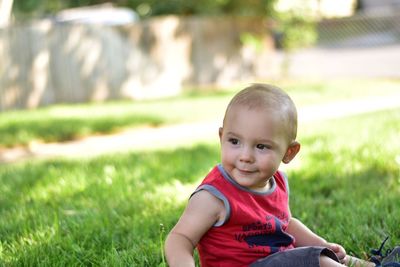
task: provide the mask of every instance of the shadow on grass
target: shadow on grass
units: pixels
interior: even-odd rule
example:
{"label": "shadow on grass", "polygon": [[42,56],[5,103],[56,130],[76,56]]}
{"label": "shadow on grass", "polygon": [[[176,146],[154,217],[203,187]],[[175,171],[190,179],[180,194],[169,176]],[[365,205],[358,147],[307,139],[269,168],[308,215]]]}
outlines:
{"label": "shadow on grass", "polygon": [[[218,148],[214,146],[199,145],[195,147],[170,151],[148,152],[106,156],[86,161],[58,160],[9,165],[0,170],[0,201],[2,205],[0,212],[0,233],[5,265],[56,265],[60,263],[91,265],[120,265],[157,266],[161,261],[160,240],[170,228],[177,220],[187,200],[188,194],[195,189],[197,183],[211,167],[218,162]],[[159,228],[161,223],[166,228]]]}

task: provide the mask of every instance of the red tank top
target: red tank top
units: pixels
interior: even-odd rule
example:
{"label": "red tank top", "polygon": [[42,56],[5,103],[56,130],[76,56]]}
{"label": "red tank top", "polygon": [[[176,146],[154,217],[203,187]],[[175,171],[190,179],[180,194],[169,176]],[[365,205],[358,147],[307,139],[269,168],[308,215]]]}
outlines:
{"label": "red tank top", "polygon": [[243,266],[247,266],[258,259],[265,257],[273,253],[291,248],[293,248],[294,238],[285,232],[287,228],[290,217],[290,212],[288,203],[289,197],[286,179],[281,172],[275,173],[272,179],[271,188],[269,191],[261,193],[252,191],[242,187],[229,177],[220,164],[214,168],[206,177],[194,193],[202,190],[206,190],[224,202],[227,215],[224,222],[217,223],[203,236],[198,245],[198,249],[200,256],[201,266],[206,267],[210,266],[215,267],[224,266],[228,267]]}

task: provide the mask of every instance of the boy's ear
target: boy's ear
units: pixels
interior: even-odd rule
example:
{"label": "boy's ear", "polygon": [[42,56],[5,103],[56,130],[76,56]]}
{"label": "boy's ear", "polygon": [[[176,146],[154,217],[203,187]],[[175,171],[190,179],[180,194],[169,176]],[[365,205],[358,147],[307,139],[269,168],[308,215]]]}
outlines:
{"label": "boy's ear", "polygon": [[297,141],[293,141],[289,146],[282,160],[283,163],[287,164],[296,156],[300,149],[301,145]]}
{"label": "boy's ear", "polygon": [[223,130],[223,129],[221,126],[219,129],[219,135],[220,141],[221,141]]}

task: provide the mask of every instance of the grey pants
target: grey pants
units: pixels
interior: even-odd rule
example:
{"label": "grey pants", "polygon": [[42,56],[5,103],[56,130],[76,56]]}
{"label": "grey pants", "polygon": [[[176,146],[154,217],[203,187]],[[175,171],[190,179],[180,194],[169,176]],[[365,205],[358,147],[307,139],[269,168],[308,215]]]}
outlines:
{"label": "grey pants", "polygon": [[294,267],[292,266],[301,267],[320,267],[320,256],[323,255],[327,256],[335,261],[339,262],[338,258],[334,252],[324,247],[316,247],[302,247],[291,249],[284,251],[275,253],[259,260],[251,264],[250,267]]}

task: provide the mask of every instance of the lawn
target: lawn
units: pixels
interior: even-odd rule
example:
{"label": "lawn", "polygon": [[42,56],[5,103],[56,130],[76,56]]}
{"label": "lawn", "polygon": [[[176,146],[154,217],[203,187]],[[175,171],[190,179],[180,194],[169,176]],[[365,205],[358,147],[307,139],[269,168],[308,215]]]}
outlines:
{"label": "lawn", "polygon": [[[0,266],[83,266],[163,266],[162,245],[165,235],[176,222],[186,203],[187,198],[210,168],[219,162],[218,139],[205,143],[177,146],[173,148],[107,155],[95,158],[74,160],[67,159],[40,160],[0,165]],[[299,140],[302,144],[302,149],[297,160],[285,168],[290,179],[292,214],[306,223],[310,228],[332,241],[343,244],[350,253],[366,259],[369,249],[377,247],[385,236],[390,236],[389,245],[400,244],[400,197],[400,142],[398,136],[400,129],[400,108],[373,113],[300,125]],[[203,97],[214,99],[215,103],[226,101],[228,93],[211,96],[186,96],[200,102]],[[38,119],[38,124],[48,121],[45,115]],[[74,108],[64,107],[67,112],[73,113]],[[144,110],[142,114],[150,114]]]}
{"label": "lawn", "polygon": [[[69,105],[57,105],[28,111],[18,111],[0,112],[0,147],[26,146],[33,142],[57,142],[77,139],[94,134],[107,134],[134,127],[157,127],[162,125],[186,122],[201,121],[219,118],[232,95],[241,88],[236,87],[227,89],[222,88],[218,90],[195,93],[188,91],[182,96],[166,99],[136,102],[128,101],[116,101],[112,102]],[[299,107],[303,106],[361,97],[388,95],[398,92],[400,81],[396,80],[376,80],[360,81],[356,81],[306,82],[287,82],[279,83],[284,89],[288,91]]]}

